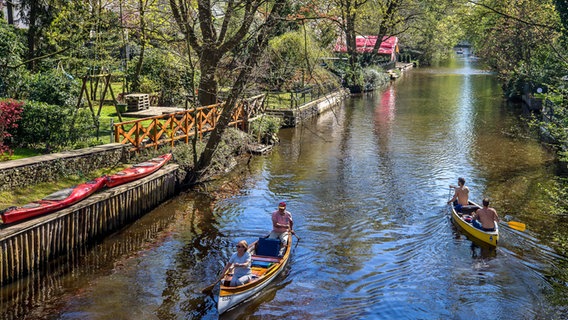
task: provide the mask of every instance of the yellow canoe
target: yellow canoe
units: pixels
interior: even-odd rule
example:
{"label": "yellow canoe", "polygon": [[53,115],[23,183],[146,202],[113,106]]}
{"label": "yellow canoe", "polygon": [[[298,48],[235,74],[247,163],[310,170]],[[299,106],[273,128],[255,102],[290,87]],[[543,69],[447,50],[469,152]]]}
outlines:
{"label": "yellow canoe", "polygon": [[457,225],[470,236],[486,244],[493,246],[497,246],[499,239],[499,232],[498,225],[499,224],[495,223],[495,231],[484,231],[477,228],[473,226],[471,222],[466,221],[467,217],[471,217],[470,212],[471,214],[476,207],[481,207],[476,204],[470,201],[470,206],[466,206],[463,214],[456,212],[452,204],[449,205],[452,213],[452,219],[456,225]]}

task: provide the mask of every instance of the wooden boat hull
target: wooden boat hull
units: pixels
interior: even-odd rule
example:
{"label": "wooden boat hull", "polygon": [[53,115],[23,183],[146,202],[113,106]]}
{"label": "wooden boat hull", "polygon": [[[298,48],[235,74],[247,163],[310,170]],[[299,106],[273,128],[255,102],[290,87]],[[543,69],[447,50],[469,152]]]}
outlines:
{"label": "wooden boat hull", "polygon": [[115,174],[108,176],[106,183],[106,186],[110,188],[114,187],[139,179],[149,175],[155,172],[165,165],[172,157],[172,153],[168,153],[141,163],[135,165],[119,172]]}
{"label": "wooden boat hull", "polygon": [[[455,210],[453,205],[450,204],[452,216],[452,220],[463,230],[469,235],[485,244],[493,246],[497,246],[499,239],[499,232],[498,225],[499,224],[495,223],[495,231],[488,232],[476,228],[469,222],[464,219],[467,215],[465,214],[461,215]],[[472,202],[469,204],[480,207]]]}
{"label": "wooden boat hull", "polygon": [[102,176],[90,181],[80,184],[76,186],[58,191],[38,201],[30,203],[20,207],[11,207],[2,211],[0,214],[2,218],[3,223],[9,224],[54,212],[70,206],[86,198],[97,191],[101,189],[105,186],[106,176]]}
{"label": "wooden boat hull", "polygon": [[[243,302],[257,295],[277,277],[280,275],[287,265],[290,256],[292,245],[292,234],[288,238],[288,244],[282,257],[272,257],[252,255],[252,259],[253,263],[252,272],[256,277],[250,282],[241,286],[234,287],[226,286],[222,284],[220,288],[218,303],[218,313],[221,314]],[[264,262],[272,265],[265,267],[255,267],[254,262]],[[255,247],[256,242],[249,247]]]}

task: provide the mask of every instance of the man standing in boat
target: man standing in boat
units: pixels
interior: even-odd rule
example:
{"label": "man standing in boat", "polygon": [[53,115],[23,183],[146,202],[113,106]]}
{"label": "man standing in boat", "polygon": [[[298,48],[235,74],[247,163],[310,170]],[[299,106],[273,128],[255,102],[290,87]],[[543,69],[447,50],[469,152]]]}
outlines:
{"label": "man standing in boat", "polygon": [[482,204],[483,208],[476,210],[473,215],[472,219],[472,223],[475,227],[484,231],[495,231],[495,223],[499,222],[500,220],[495,209],[489,207],[489,199],[484,197]]}
{"label": "man standing in boat", "polygon": [[462,206],[466,206],[470,203],[468,202],[469,196],[469,189],[465,184],[465,180],[463,177],[459,177],[461,178],[458,178],[458,186],[451,185],[448,187],[456,189],[455,190],[454,195],[451,200],[448,201],[448,205],[449,204],[457,200],[457,205],[456,203],[455,207],[456,212],[462,212]]}
{"label": "man standing in boat", "polygon": [[292,216],[290,212],[286,210],[286,202],[280,202],[277,210],[272,213],[272,219],[273,229],[269,235],[269,238],[276,238],[280,239],[281,245],[280,255],[282,255],[284,249],[288,241],[288,233],[291,232],[293,233],[293,221]]}

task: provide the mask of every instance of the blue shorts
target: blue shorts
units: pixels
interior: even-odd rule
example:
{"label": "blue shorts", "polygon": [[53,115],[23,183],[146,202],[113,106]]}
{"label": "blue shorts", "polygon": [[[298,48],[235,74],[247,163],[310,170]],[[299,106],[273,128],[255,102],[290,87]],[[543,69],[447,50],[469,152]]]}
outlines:
{"label": "blue shorts", "polygon": [[461,214],[462,210],[462,205],[460,204],[456,204],[454,207],[454,208],[456,212],[460,212]]}
{"label": "blue shorts", "polygon": [[481,224],[478,220],[473,220],[472,223],[472,225],[478,229],[482,230],[483,231],[488,232],[495,231],[495,228],[487,229],[488,228],[483,228]]}

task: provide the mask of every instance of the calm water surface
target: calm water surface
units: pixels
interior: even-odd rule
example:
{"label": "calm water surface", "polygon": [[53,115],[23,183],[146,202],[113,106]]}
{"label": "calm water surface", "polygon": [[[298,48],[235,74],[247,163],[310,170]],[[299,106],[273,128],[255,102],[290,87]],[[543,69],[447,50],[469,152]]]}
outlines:
{"label": "calm water surface", "polygon": [[[285,274],[254,300],[220,317],[226,319],[558,319],[568,315],[566,282],[567,258],[555,252],[555,238],[568,237],[568,223],[550,216],[541,187],[549,185],[555,177],[553,158],[524,132],[517,109],[504,104],[495,77],[465,58],[444,67],[413,69],[386,89],[346,100],[343,106],[299,127],[281,132],[281,143],[270,155],[254,158],[235,175],[223,182],[223,190],[239,190],[227,196],[222,191],[213,198],[197,192],[184,194],[146,215],[143,219],[78,257],[55,263],[51,274],[19,282],[3,289],[2,311],[8,318],[41,319],[218,319],[214,300],[200,293],[201,289],[214,281],[240,238],[251,242],[271,229],[270,215],[279,201],[285,200],[294,217],[299,240]],[[448,184],[455,184],[459,175],[466,178],[475,202],[490,196],[499,215],[529,224],[525,233],[502,227],[500,246],[495,250],[475,245],[452,226],[445,203],[449,195]]]}

